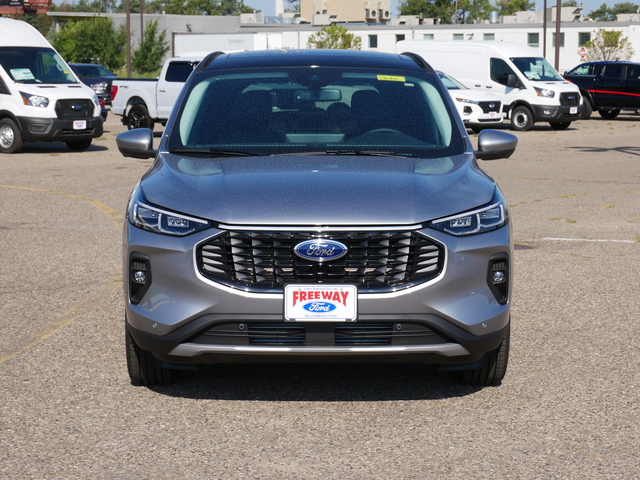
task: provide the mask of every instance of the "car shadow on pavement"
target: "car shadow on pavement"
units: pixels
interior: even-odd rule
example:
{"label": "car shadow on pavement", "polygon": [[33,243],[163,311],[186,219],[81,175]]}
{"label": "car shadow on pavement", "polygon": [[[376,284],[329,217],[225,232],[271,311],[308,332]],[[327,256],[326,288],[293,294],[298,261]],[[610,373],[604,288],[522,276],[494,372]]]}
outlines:
{"label": "car shadow on pavement", "polygon": [[94,143],[85,151],[76,151],[69,149],[64,143],[36,142],[25,142],[24,146],[20,153],[15,154],[18,155],[26,153],[33,154],[51,155],[74,154],[81,154],[85,152],[97,152],[110,150],[105,146]]}
{"label": "car shadow on pavement", "polygon": [[174,397],[199,399],[269,401],[373,401],[442,399],[466,396],[479,391],[484,387],[460,385],[452,372],[440,373],[425,365],[410,364],[243,364],[205,366],[199,372],[182,372],[175,384],[150,388],[157,393]]}

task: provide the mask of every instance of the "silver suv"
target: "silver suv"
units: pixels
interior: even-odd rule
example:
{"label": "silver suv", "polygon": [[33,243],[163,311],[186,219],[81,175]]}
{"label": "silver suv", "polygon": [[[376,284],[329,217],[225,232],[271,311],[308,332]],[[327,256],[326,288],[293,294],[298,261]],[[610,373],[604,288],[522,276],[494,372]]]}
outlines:
{"label": "silver suv", "polygon": [[518,138],[503,131],[481,131],[476,152],[439,76],[418,56],[367,52],[309,50],[213,53],[201,62],[185,84],[156,150],[150,129],[138,129],[118,134],[117,145],[124,156],[156,159],[130,195],[124,237],[127,364],[132,383],[150,385],[170,382],[174,371],[207,363],[288,361],[295,362],[418,362],[461,371],[460,379],[468,384],[498,385],[506,372],[509,348],[512,243],[506,203],[494,180],[479,168],[476,159],[506,158],[514,152]]}

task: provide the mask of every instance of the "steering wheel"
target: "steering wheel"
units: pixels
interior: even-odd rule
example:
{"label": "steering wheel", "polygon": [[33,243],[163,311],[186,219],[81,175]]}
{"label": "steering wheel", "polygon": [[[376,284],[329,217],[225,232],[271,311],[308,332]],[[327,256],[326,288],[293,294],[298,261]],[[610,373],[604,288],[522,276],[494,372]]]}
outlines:
{"label": "steering wheel", "polygon": [[391,128],[386,128],[382,127],[384,128],[379,128],[371,130],[365,133],[365,135],[381,133],[400,134],[404,134],[398,130]]}

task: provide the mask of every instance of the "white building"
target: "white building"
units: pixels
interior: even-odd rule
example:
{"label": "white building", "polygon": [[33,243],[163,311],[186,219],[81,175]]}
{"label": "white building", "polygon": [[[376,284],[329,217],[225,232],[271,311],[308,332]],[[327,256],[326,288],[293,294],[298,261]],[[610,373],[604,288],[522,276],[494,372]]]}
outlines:
{"label": "white building", "polygon": [[[171,48],[166,57],[194,51],[284,49],[308,48],[308,38],[322,27],[306,22],[300,17],[292,15],[277,17],[266,17],[261,14],[244,14],[240,16],[189,16],[144,14],[144,21],[157,19],[160,31],[165,30]],[[556,34],[555,7],[548,9],[546,29],[542,12],[523,12],[507,17],[492,16],[494,23],[462,24],[457,25],[439,24],[433,19],[422,19],[418,17],[400,17],[392,20],[389,24],[369,23],[346,23],[340,24],[361,38],[363,50],[394,52],[396,43],[403,39],[448,40],[492,40],[518,43],[536,48],[552,65],[556,65],[555,38]],[[622,31],[623,36],[629,40],[635,53],[631,61],[640,62],[640,16],[624,16],[623,21],[609,22],[593,22],[581,15],[582,8],[563,7],[561,11],[560,38],[558,69],[561,73],[579,64],[584,53],[582,48],[598,29]],[[132,45],[136,45],[139,37],[140,25],[139,15],[131,15]],[[70,17],[89,16],[96,14],[73,14],[61,12],[47,13],[60,21]],[[113,20],[116,27],[126,21],[125,14],[108,14]]]}

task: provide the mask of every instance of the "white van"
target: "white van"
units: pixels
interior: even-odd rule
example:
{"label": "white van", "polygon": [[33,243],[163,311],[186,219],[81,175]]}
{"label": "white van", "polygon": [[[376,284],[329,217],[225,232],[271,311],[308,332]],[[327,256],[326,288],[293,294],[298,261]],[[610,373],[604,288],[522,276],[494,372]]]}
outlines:
{"label": "white van", "polygon": [[103,120],[98,99],[94,91],[88,86],[82,83],[50,44],[35,28],[24,22],[0,17],[0,153],[15,153],[21,151],[24,141],[65,142],[71,150],[85,150],[91,145],[92,139],[103,134]]}
{"label": "white van", "polygon": [[557,71],[533,48],[513,43],[494,41],[456,41],[406,40],[396,43],[396,53],[411,52],[421,55],[434,69],[448,73],[470,88],[483,89],[496,95],[502,102],[504,112],[511,121],[512,129],[520,131],[531,129],[535,122],[547,122],[556,130],[566,129],[573,120],[581,118],[583,101],[577,86],[563,79]]}

